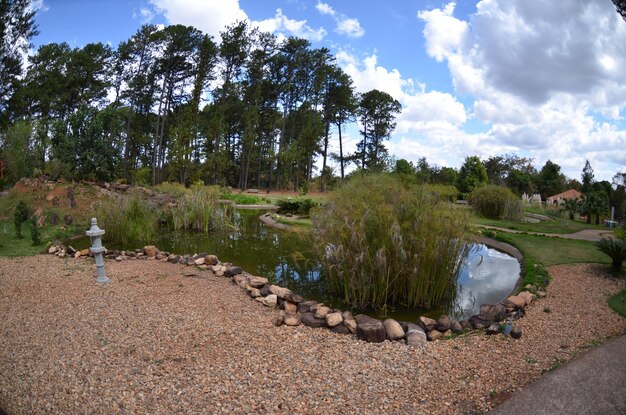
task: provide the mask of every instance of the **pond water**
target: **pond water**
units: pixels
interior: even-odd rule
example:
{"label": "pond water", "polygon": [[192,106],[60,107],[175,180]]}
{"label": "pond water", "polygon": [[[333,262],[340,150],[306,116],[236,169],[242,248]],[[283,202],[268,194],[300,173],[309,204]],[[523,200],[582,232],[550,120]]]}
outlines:
{"label": "pond water", "polygon": [[[314,261],[309,239],[306,232],[298,233],[279,230],[264,224],[257,218],[264,212],[252,210],[234,210],[232,214],[235,229],[227,232],[212,232],[207,235],[193,232],[162,232],[154,243],[160,250],[179,254],[188,253],[203,253],[216,254],[222,262],[231,262],[240,266],[249,273],[266,277],[276,284],[287,287],[309,299],[313,299],[344,310],[349,308],[328,294],[324,277],[318,264]],[[380,312],[366,312],[377,317],[389,316],[399,320],[414,321],[421,315],[427,315],[435,318],[444,313],[450,313],[459,318],[465,318],[477,313],[481,304],[498,302],[506,297],[514,287],[520,274],[520,266],[515,258],[479,244],[474,244],[470,247],[468,256],[463,262],[457,286],[457,297],[449,308],[411,310],[396,308],[386,310],[384,314]],[[106,233],[102,241],[108,249],[127,249],[135,247],[116,247],[106,242]],[[72,241],[73,246],[88,245],[88,241]]]}

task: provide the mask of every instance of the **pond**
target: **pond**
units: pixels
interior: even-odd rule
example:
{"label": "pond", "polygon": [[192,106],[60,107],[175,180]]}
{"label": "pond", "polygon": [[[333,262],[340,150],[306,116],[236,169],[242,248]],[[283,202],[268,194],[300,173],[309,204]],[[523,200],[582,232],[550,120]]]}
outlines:
{"label": "pond", "polygon": [[[162,232],[154,244],[161,250],[178,254],[189,253],[203,253],[216,254],[222,262],[231,262],[240,266],[249,273],[266,277],[276,284],[287,287],[309,299],[313,299],[344,310],[350,308],[328,294],[324,277],[314,258],[306,232],[300,233],[279,230],[264,224],[257,218],[264,212],[253,210],[234,210],[232,215],[235,228],[227,232],[212,232],[207,235],[194,232]],[[435,318],[444,313],[450,313],[459,318],[465,318],[477,313],[481,303],[495,303],[505,298],[513,289],[519,277],[520,267],[517,259],[480,244],[474,244],[470,247],[468,256],[463,262],[458,282],[456,299],[449,308],[423,310],[394,308],[386,310],[384,314],[380,312],[366,312],[380,318],[388,316],[405,321],[414,321],[421,315],[427,315]],[[127,249],[132,247],[117,247],[107,243],[105,234],[104,245],[110,249]],[[82,244],[78,241],[72,241],[75,248]]]}

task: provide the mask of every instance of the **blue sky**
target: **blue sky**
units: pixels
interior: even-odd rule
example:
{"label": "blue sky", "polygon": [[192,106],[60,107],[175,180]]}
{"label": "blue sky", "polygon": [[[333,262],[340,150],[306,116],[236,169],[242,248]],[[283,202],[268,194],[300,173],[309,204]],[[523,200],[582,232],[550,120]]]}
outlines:
{"label": "blue sky", "polygon": [[[538,169],[549,159],[559,164],[568,177],[579,178],[586,159],[590,160],[597,179],[610,180],[617,171],[626,169],[626,24],[616,12],[611,0],[563,0],[555,3],[542,0],[461,0],[456,2],[417,0],[152,0],[36,0],[39,11],[36,18],[41,34],[34,39],[35,46],[51,42],[65,42],[78,47],[90,42],[108,42],[114,47],[131,36],[143,23],[192,25],[217,38],[222,28],[239,18],[279,35],[307,37],[315,47],[328,47],[337,56],[338,62],[353,78],[358,91],[363,92],[375,88],[388,92],[403,104],[403,112],[397,118],[397,128],[387,146],[396,157],[414,161],[423,156],[436,165],[459,167],[466,156],[477,155],[483,158],[508,152],[533,158]],[[359,140],[355,126],[347,132],[349,148]]]}

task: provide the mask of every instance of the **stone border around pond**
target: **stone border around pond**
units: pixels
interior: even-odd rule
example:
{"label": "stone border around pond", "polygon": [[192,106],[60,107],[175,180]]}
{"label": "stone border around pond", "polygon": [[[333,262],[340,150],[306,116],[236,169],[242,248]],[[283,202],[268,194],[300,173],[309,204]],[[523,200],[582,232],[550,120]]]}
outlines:
{"label": "stone border around pond", "polygon": [[[349,311],[334,309],[316,301],[308,300],[286,288],[271,284],[267,278],[248,274],[239,267],[230,263],[221,263],[216,255],[204,253],[191,255],[177,255],[159,251],[155,246],[150,245],[139,249],[124,251],[105,251],[105,257],[110,260],[121,261],[132,259],[139,260],[155,260],[163,262],[176,263],[213,272],[215,276],[229,278],[253,299],[270,308],[279,310],[272,322],[277,326],[297,326],[302,325],[313,328],[326,328],[337,334],[355,335],[360,340],[377,343],[387,340],[402,342],[410,346],[420,347],[428,341],[434,341],[471,330],[483,330],[488,334],[503,333],[517,339],[521,337],[521,329],[513,326],[512,322],[524,316],[526,307],[530,305],[538,298],[545,297],[546,293],[533,286],[526,286],[525,290],[496,304],[482,304],[479,313],[465,320],[457,321],[445,314],[436,320],[422,316],[415,322],[399,322],[393,319],[380,320],[363,314],[354,315]],[[89,249],[77,250],[71,247],[54,245],[48,249],[48,253],[61,258],[77,258],[85,256],[93,256]],[[192,272],[185,272],[185,276],[198,276]]]}

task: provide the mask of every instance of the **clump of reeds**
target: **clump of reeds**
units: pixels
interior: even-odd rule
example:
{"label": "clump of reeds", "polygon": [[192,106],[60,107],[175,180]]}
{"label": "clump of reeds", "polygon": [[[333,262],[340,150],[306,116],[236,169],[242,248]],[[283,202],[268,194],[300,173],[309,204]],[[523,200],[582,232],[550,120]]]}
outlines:
{"label": "clump of reeds", "polygon": [[176,182],[163,182],[157,185],[153,188],[158,192],[171,195],[175,197],[180,197],[184,195],[189,193],[189,189],[186,188],[183,184]]}
{"label": "clump of reeds", "polygon": [[106,233],[105,240],[123,247],[135,247],[147,243],[151,243],[158,230],[159,214],[142,196],[139,192],[134,192],[129,195],[105,200],[98,203],[96,210],[99,226],[104,229]]}
{"label": "clump of reeds", "polygon": [[470,202],[475,210],[481,215],[488,218],[497,219],[520,220],[523,218],[523,209],[521,199],[514,194],[511,190],[504,186],[488,185],[475,190],[470,196]]}
{"label": "clump of reeds", "polygon": [[218,201],[220,194],[219,186],[206,186],[202,184],[194,184],[189,191],[178,198],[177,205],[171,210],[171,221],[174,229],[196,230],[208,233],[211,228],[223,226],[226,221],[226,216],[218,205]]}
{"label": "clump of reeds", "polygon": [[312,214],[314,246],[320,260],[328,275],[330,288],[345,301],[358,308],[372,307],[377,308],[393,305],[430,307],[446,303],[453,297],[461,259],[466,246],[464,238],[467,220],[465,214],[421,187],[408,185],[389,175],[370,175],[355,177],[330,195],[327,205],[316,210]]}

